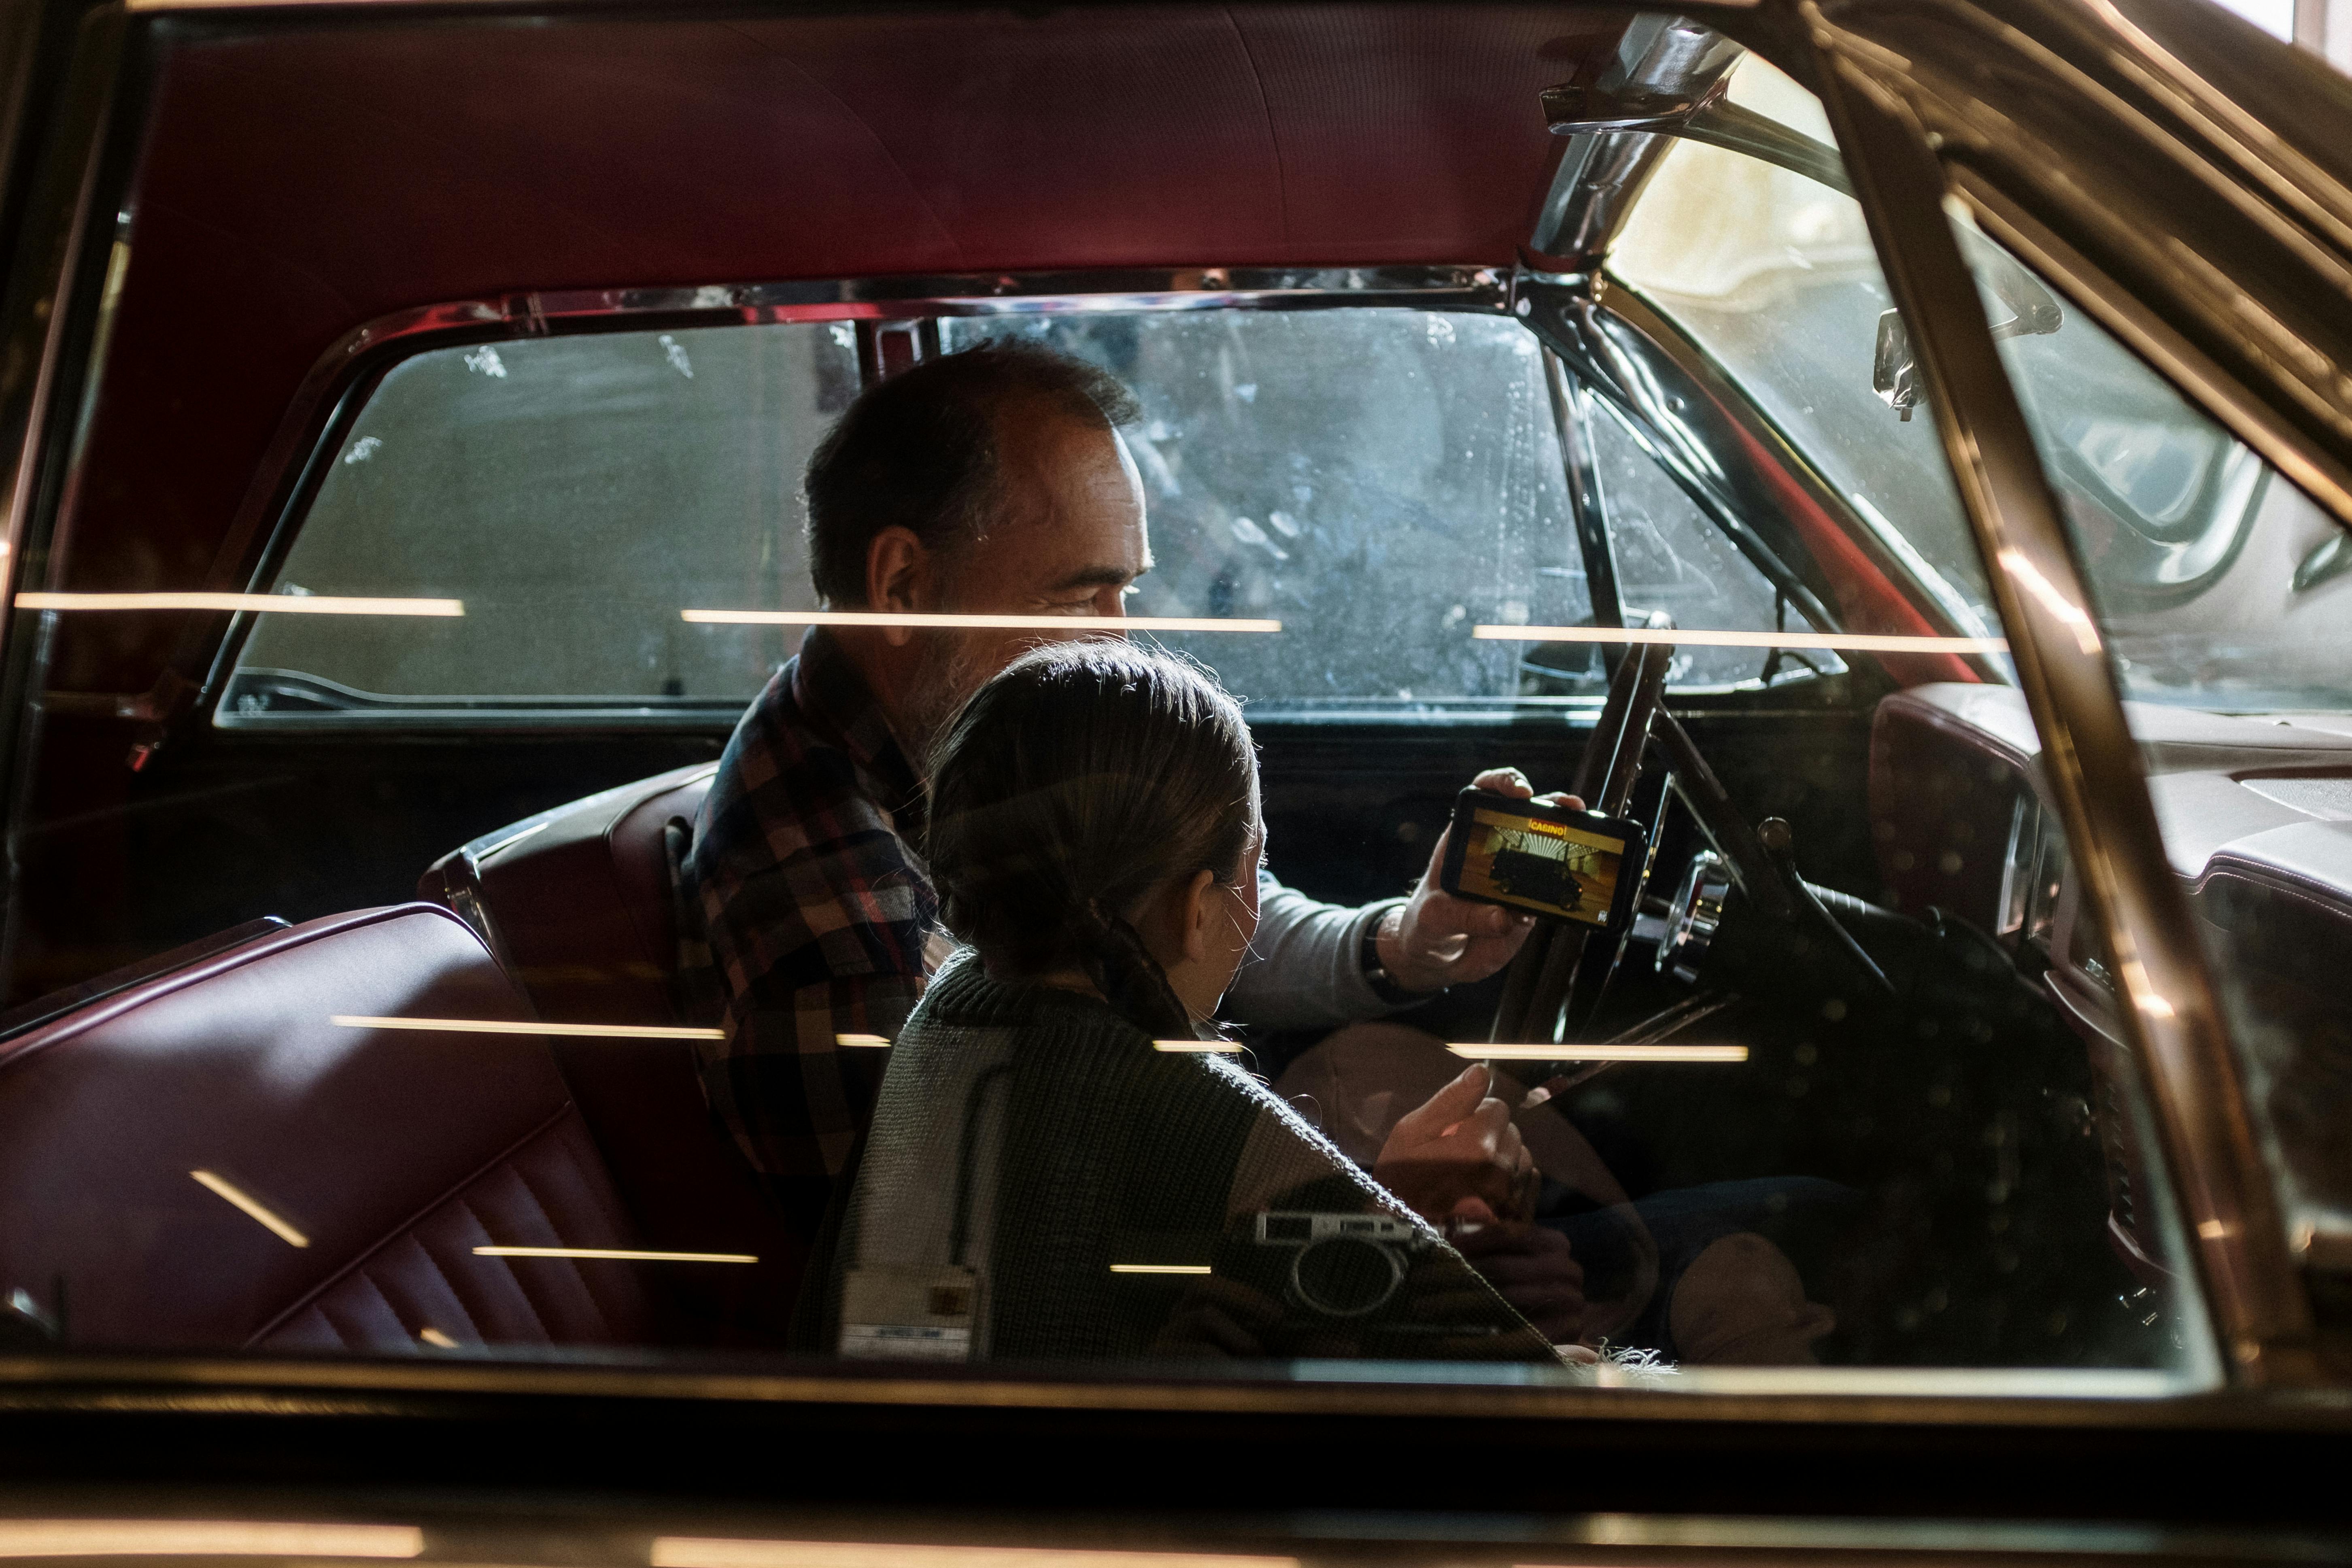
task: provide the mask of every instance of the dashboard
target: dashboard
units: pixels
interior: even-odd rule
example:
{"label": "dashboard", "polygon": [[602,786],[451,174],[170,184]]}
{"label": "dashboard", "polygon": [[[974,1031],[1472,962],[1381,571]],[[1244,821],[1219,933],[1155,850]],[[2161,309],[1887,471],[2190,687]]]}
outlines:
{"label": "dashboard", "polygon": [[[2352,1118],[2352,1032],[2340,1019],[2345,976],[2352,976],[2352,717],[2320,713],[2256,720],[2131,702],[2126,714],[2140,748],[2168,860],[2200,923],[2256,1109],[2308,1196],[2338,1210],[2352,1206],[2352,1174],[2330,1178],[2329,1131]],[[1999,686],[1950,683],[1917,687],[1885,699],[1874,718],[1870,768],[1871,827],[1879,867],[1895,907],[1916,916],[1935,906],[1996,936],[2044,986],[2087,1047],[2101,1086],[2094,1112],[2107,1155],[2112,1238],[2126,1261],[2151,1281],[2166,1274],[2138,1212],[2148,1138],[2128,1086],[2136,1072],[2116,1016],[2108,952],[2094,921],[2084,917],[2063,834],[2043,781],[2040,742],[2021,693]]]}

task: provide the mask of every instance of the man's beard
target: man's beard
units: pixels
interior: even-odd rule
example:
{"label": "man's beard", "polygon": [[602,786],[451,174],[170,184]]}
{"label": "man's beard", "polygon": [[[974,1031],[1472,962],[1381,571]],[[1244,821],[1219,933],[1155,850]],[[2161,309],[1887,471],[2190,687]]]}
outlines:
{"label": "man's beard", "polygon": [[932,743],[964,702],[992,673],[977,656],[974,644],[980,640],[955,630],[923,630],[917,633],[920,653],[919,662],[901,703],[898,741],[919,773],[925,773]]}

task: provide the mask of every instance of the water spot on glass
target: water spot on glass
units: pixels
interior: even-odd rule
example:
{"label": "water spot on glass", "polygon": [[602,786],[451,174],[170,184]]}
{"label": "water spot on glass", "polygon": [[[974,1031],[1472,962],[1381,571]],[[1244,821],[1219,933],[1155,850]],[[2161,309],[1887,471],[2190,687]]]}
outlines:
{"label": "water spot on glass", "polygon": [[474,372],[493,379],[506,379],[509,374],[496,347],[487,344],[464,355],[463,362],[468,371]]}
{"label": "water spot on glass", "polygon": [[670,333],[659,334],[657,341],[664,350],[669,364],[687,379],[693,379],[694,372],[686,350]]}
{"label": "water spot on glass", "polygon": [[1286,539],[1297,539],[1301,531],[1300,526],[1295,518],[1286,511],[1277,510],[1268,512],[1268,521],[1275,530]]}
{"label": "water spot on glass", "polygon": [[1234,538],[1244,543],[1260,546],[1270,551],[1278,561],[1286,561],[1289,555],[1266,534],[1255,520],[1244,516],[1237,516],[1231,521],[1231,531]]}
{"label": "water spot on glass", "polygon": [[1497,614],[1499,622],[1507,625],[1526,625],[1528,621],[1528,605],[1525,600],[1504,600],[1498,606]]}
{"label": "water spot on glass", "polygon": [[1258,389],[1257,383],[1236,384],[1233,389],[1234,395],[1246,404],[1254,404]]}
{"label": "water spot on glass", "polygon": [[855,329],[850,323],[843,322],[833,324],[830,329],[830,336],[836,346],[845,349],[855,349]]}
{"label": "water spot on glass", "polygon": [[1453,323],[1442,315],[1432,314],[1426,318],[1426,333],[1429,342],[1433,344],[1442,343],[1450,344],[1455,340],[1455,331]]}
{"label": "water spot on glass", "polygon": [[1467,618],[1466,605],[1457,604],[1451,606],[1444,617],[1441,625],[1450,627],[1460,624]]}
{"label": "water spot on glass", "polygon": [[372,436],[362,437],[353,444],[342,460],[347,465],[367,462],[383,445],[381,438]]}
{"label": "water spot on glass", "polygon": [[1291,488],[1293,497],[1295,501],[1303,506],[1312,500],[1314,492],[1312,486],[1305,483],[1296,483]]}

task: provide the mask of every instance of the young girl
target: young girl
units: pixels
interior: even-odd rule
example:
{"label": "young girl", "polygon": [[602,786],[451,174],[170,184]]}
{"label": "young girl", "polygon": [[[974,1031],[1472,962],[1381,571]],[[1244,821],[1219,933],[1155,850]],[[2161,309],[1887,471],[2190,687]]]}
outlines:
{"label": "young girl", "polygon": [[979,691],[944,733],[932,758],[927,858],[948,928],[970,945],[936,977],[898,1039],[828,1269],[825,1333],[845,1357],[1123,1359],[1168,1354],[1555,1360],[1551,1348],[1381,1177],[1410,1184],[1423,1214],[1488,1215],[1526,1162],[1516,1147],[1467,1161],[1429,1156],[1481,1105],[1487,1083],[1476,1068],[1409,1119],[1368,1176],[1227,1057],[1207,1024],[1255,931],[1260,827],[1254,745],[1236,705],[1204,674],[1178,659],[1111,640],[1055,644],[1024,656]]}

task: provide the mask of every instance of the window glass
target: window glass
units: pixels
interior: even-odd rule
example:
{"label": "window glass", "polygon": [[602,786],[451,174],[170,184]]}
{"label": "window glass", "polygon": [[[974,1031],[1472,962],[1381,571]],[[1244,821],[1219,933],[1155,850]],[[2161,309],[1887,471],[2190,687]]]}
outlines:
{"label": "window glass", "polygon": [[[2251,714],[2292,710],[2340,710],[2352,705],[2352,629],[2340,584],[2352,554],[2344,529],[2079,311],[2059,306],[2035,281],[2051,330],[2003,337],[2002,349],[2110,629],[2112,652],[2127,695],[2139,700]],[[1978,236],[1973,240],[1989,310],[2005,322],[2019,315],[2010,299],[2024,271]]]}
{"label": "window glass", "polygon": [[847,326],[788,324],[525,340],[427,351],[393,367],[344,435],[273,585],[278,594],[457,598],[460,618],[257,616],[222,719],[370,705],[370,699],[588,697],[643,702],[748,699],[783,655],[786,639],[773,628],[686,625],[678,612],[690,607],[770,609],[808,603],[798,498],[801,470],[823,430],[857,391],[856,347]]}
{"label": "window glass", "polygon": [[[2280,1180],[2293,1243],[2323,1268],[2352,1255],[2352,1178],[2342,1152],[2352,1112],[2352,1038],[2343,1023],[2342,979],[2352,958],[2352,578],[2334,563],[2352,561],[2346,529],[2080,311],[2068,307],[2051,331],[2005,336],[2000,345],[2059,498],[2141,751],[2167,850],[2200,922],[2213,977],[2246,1073],[2248,1098]],[[2012,317],[2016,263],[1974,236],[1980,289],[1996,324]],[[2114,992],[2103,953],[2078,961],[2088,989],[2105,1003]]]}
{"label": "window glass", "polygon": [[1268,616],[1283,622],[1279,639],[1168,633],[1161,639],[1203,660],[1253,705],[1306,710],[1517,699],[1517,644],[1472,639],[1477,624],[1574,624],[1590,614],[1537,339],[1508,317],[1373,310],[1299,312],[1234,311],[945,320],[941,345],[949,350],[1000,337],[1038,342],[1103,365],[1136,391],[1145,413],[1128,438],[1143,475],[1158,563],[1130,605],[1139,615]]}
{"label": "window glass", "polygon": [[[1650,610],[1666,610],[1678,628],[1752,631],[1786,629],[1786,610],[1770,584],[1658,464],[1626,419],[1609,404],[1587,396],[1589,427],[1628,622],[1638,625]],[[1835,653],[1809,650],[1801,654],[1722,647],[1680,647],[1669,672],[1670,683],[1680,687],[1727,686],[1780,676],[1832,672],[1844,668]]]}
{"label": "window glass", "polygon": [[[1134,309],[1108,275],[1099,296],[1051,310],[1015,279],[899,340],[1031,338],[1112,371],[1143,404],[1131,437],[1154,565],[1121,483],[1068,506],[1062,528],[992,527],[930,557],[958,624],[813,621],[801,472],[859,388],[873,322],[642,328],[437,347],[342,389],[292,536],[238,558],[232,517],[124,504],[155,472],[95,438],[55,546],[51,598],[17,614],[31,740],[13,794],[0,1047],[0,1344],[106,1352],[300,1355],[734,1373],[1040,1372],[1084,1401],[1094,1379],[1449,1384],[1500,1405],[1512,1388],[2161,1394],[2212,1370],[2131,1068],[2059,1009],[2045,974],[2102,972],[2037,786],[2017,692],[1988,680],[1888,691],[1882,667],[1745,647],[1683,647],[1660,728],[1606,727],[1586,574],[1540,344],[1516,316],[1347,305],[1289,288],[1279,309]],[[1031,81],[1087,80],[1087,104],[1199,100],[1204,69],[1242,97],[1351,63],[1402,17],[1390,59],[1458,86],[1457,47],[1519,73],[1509,156],[1549,167],[1536,94],[1620,49],[1621,14],[1402,5],[1338,26],[1244,7],[962,16],[951,38],[890,15],[757,19],[776,58],[835,60],[825,88],[854,113],[897,104],[893,149],[925,192],[957,186],[974,104],[1032,118]],[[1737,374],[1961,614],[1972,556],[1907,453],[1925,437],[1866,388],[1882,304],[1859,231],[1773,212],[1807,185],[1706,189],[1763,236],[1696,246],[1675,295]],[[1785,635],[1777,595],[1617,411],[1590,400],[1577,414],[1628,608],[1764,644]],[[1017,377],[929,409],[859,477],[917,468],[959,428],[999,436],[999,492],[1033,515],[1125,468],[1107,431],[1051,424]],[[156,245],[130,271],[94,417],[135,428],[187,318],[138,294]],[[2076,440],[2111,501],[2201,560],[2196,506],[2132,468],[2155,405],[2118,404],[2128,427]],[[634,79],[653,14],[580,29],[540,90]],[[1637,779],[1615,822],[1462,798],[1514,770],[1548,795],[1593,773]],[[216,648],[191,563],[231,559],[269,599]],[[303,36],[305,79],[344,80],[375,36],[362,24]],[[425,28],[405,79],[438,47],[535,47],[531,30]],[[1109,639],[1075,617],[1119,605],[1206,628]],[[1654,191],[1699,240],[1716,220],[1670,163]],[[1810,531],[1831,604],[1867,551]],[[2253,798],[2332,800],[2302,756]],[[985,360],[885,382],[918,407]],[[188,387],[185,417],[254,391],[227,374]],[[1549,915],[1512,926],[1443,891],[1447,883]],[[217,662],[235,673],[211,726],[193,698]],[[297,474],[256,468],[222,491],[284,494]],[[578,185],[580,210],[633,234],[609,194]],[[1022,215],[977,185],[938,210]],[[1035,52],[1055,41],[1102,62],[1097,80]],[[1466,122],[1403,116],[1408,146]],[[1092,372],[1029,363],[1080,397]],[[1558,626],[1548,645],[1475,633]]]}
{"label": "window glass", "polygon": [[[1811,178],[1726,149],[1677,139],[1669,146],[1611,255],[1611,270],[1691,334],[1860,514],[1966,636],[1988,636],[1996,623],[1976,552],[1924,402],[1900,419],[1873,387],[1879,320],[1891,305],[1858,202]],[[1833,140],[1817,98],[1752,55],[1733,70],[1730,100],[1828,146]]]}

